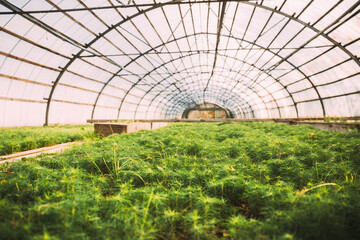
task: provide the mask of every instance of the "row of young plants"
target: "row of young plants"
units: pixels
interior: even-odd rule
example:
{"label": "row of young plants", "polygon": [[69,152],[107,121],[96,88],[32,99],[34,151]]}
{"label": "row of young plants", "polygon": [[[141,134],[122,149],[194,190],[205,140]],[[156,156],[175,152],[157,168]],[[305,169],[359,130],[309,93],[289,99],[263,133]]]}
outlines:
{"label": "row of young plants", "polygon": [[358,132],[336,133],[316,130],[308,126],[292,126],[270,123],[195,123],[191,124],[174,124],[163,129],[120,135],[115,135],[74,147],[63,154],[27,160],[1,167],[0,178],[0,234],[4,239],[222,239],[357,239],[360,234],[360,186],[359,182],[360,162],[360,138]]}
{"label": "row of young plants", "polygon": [[29,150],[53,145],[63,143],[82,140],[90,138],[94,138],[93,127],[92,125],[69,125],[65,126],[59,126],[37,127],[12,128],[8,129],[0,129],[0,156],[14,153]]}

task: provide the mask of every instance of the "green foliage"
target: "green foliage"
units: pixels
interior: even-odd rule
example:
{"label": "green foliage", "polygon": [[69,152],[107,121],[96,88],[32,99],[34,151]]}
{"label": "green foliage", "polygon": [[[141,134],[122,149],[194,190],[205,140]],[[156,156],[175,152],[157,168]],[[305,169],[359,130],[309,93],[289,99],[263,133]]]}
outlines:
{"label": "green foliage", "polygon": [[94,138],[93,127],[92,125],[87,125],[77,126],[74,125],[70,126],[64,126],[30,127],[18,128],[4,129],[0,129],[0,156],[14,153],[29,150],[53,145],[63,143],[82,140],[88,138]]}
{"label": "green foliage", "polygon": [[292,126],[270,123],[197,123],[193,124],[174,124],[162,129],[119,135],[115,134],[103,139],[97,139],[72,148],[59,155],[30,159],[0,167],[0,236],[5,239],[357,239],[360,234],[360,184],[358,179],[360,171],[360,137],[356,132],[334,133],[317,130],[308,126]]}

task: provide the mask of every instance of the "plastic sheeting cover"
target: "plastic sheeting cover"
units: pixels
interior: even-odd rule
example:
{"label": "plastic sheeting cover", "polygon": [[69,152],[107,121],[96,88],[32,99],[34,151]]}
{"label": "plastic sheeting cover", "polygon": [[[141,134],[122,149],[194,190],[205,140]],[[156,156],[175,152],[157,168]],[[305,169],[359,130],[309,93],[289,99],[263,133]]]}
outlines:
{"label": "plastic sheeting cover", "polygon": [[0,4],[0,127],[68,123],[80,123],[92,118],[107,119],[179,118],[186,110],[205,103],[211,103],[229,110],[236,118],[261,118],[345,116],[359,116],[360,82],[360,0],[266,0],[262,1],[250,0],[225,1],[205,0],[187,1],[175,0],[137,1],[105,0],[100,1],[82,0],[2,0]]}

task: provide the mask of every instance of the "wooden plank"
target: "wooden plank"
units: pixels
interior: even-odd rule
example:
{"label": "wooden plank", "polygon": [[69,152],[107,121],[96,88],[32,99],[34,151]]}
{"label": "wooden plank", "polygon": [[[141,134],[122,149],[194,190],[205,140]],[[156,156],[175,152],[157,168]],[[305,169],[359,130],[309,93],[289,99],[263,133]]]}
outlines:
{"label": "wooden plank", "polygon": [[70,143],[65,143],[46,147],[35,149],[17,153],[12,154],[8,155],[0,156],[0,165],[6,163],[14,162],[23,158],[35,157],[43,153],[52,153],[61,152],[68,148],[69,148],[75,145],[79,145],[83,143],[84,142],[68,142]]}

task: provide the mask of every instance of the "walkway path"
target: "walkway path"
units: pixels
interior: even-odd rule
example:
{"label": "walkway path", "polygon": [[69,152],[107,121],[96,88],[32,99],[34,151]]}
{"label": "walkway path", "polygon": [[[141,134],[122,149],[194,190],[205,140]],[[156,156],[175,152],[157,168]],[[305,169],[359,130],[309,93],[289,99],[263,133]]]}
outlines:
{"label": "walkway path", "polygon": [[21,159],[24,158],[34,157],[43,153],[60,153],[69,148],[75,145],[79,145],[83,143],[81,142],[68,142],[70,143],[65,143],[51,146],[47,147],[40,148],[22,152],[16,153],[9,155],[0,156],[0,165],[9,162],[13,162]]}

